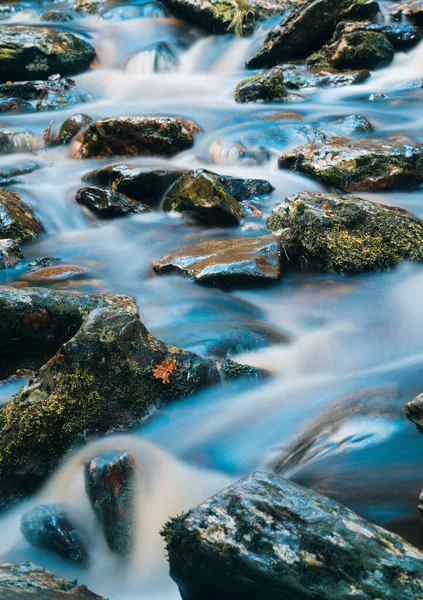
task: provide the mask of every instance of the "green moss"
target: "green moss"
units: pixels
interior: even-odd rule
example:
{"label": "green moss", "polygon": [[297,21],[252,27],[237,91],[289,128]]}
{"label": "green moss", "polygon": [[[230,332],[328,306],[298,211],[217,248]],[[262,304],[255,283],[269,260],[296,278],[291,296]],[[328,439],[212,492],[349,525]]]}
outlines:
{"label": "green moss", "polygon": [[238,36],[243,36],[246,29],[249,29],[254,26],[255,18],[255,13],[250,4],[246,3],[241,0],[226,0],[212,5],[212,10],[213,18],[224,23],[227,23],[227,31],[233,31]]}

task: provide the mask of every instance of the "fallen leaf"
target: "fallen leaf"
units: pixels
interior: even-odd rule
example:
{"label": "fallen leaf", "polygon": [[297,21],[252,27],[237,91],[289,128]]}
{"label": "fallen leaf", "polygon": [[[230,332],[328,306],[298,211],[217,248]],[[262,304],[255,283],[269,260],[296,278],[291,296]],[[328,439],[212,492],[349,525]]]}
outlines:
{"label": "fallen leaf", "polygon": [[162,379],[162,384],[170,383],[170,376],[173,375],[177,368],[177,364],[175,358],[170,358],[161,364],[155,366],[157,367],[153,370],[153,374],[156,379]]}

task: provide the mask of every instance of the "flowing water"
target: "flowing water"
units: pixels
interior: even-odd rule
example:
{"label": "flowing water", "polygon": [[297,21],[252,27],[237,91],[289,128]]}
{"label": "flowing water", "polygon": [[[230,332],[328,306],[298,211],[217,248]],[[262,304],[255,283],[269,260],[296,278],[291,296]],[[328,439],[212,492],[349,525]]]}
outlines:
{"label": "flowing water", "polygon": [[[423,480],[422,437],[405,418],[402,406],[423,388],[423,319],[420,300],[423,294],[423,266],[405,264],[391,272],[357,276],[288,273],[273,287],[227,291],[201,287],[181,277],[155,277],[150,269],[152,260],[175,248],[204,239],[244,236],[261,228],[253,223],[242,231],[205,228],[158,211],[101,223],[90,218],[73,199],[84,174],[96,167],[118,161],[79,161],[69,157],[74,148],[50,147],[30,155],[16,153],[14,162],[35,161],[43,167],[22,178],[15,188],[32,205],[48,232],[25,248],[26,263],[0,273],[0,284],[22,285],[26,264],[36,257],[51,256],[84,269],[86,276],[53,285],[57,288],[128,294],[136,299],[143,322],[156,337],[199,352],[209,344],[225,349],[239,331],[285,331],[292,342],[237,355],[239,361],[273,370],[275,377],[259,385],[234,384],[212,389],[164,408],[140,429],[126,436],[95,441],[69,458],[30,504],[50,500],[70,502],[90,541],[92,567],[81,571],[27,545],[19,532],[19,518],[26,506],[1,518],[0,555],[17,560],[30,559],[81,582],[113,600],[179,598],[177,588],[170,580],[159,530],[168,517],[194,506],[246,472],[278,466],[281,473],[341,501],[362,515],[399,533],[420,547],[420,519],[416,506]],[[75,78],[78,88],[91,94],[93,100],[80,108],[94,118],[128,115],[178,115],[195,120],[203,130],[194,148],[169,160],[138,158],[124,163],[208,168],[224,174],[268,179],[277,190],[258,207],[266,213],[293,192],[322,189],[319,184],[304,177],[277,169],[277,154],[304,142],[312,125],[330,128],[330,121],[358,113],[370,119],[376,136],[407,134],[423,142],[422,90],[404,90],[411,81],[423,77],[423,44],[408,53],[398,53],[392,65],[374,73],[366,83],[350,88],[306,92],[303,103],[236,105],[233,99],[234,86],[248,74],[242,65],[273,23],[265,23],[250,39],[210,35],[166,15],[159,3],[118,4],[102,14],[67,22],[64,27],[86,38],[96,47],[98,59],[92,70]],[[136,545],[127,564],[113,557],[95,527],[83,487],[82,460],[110,447],[132,450],[139,460]],[[0,127],[20,132],[21,148],[25,148],[25,131],[41,135],[53,118],[53,129],[75,112],[74,108],[58,112],[0,116]],[[361,194],[367,198],[407,208],[423,218],[423,192]],[[30,2],[11,21],[37,25],[43,8],[69,8],[69,4]],[[0,402],[6,402],[23,382],[11,381],[0,385]],[[373,92],[383,92],[389,97],[380,103],[368,99]],[[0,159],[0,165],[11,163],[11,156]],[[230,351],[235,357],[239,349],[234,343]]]}

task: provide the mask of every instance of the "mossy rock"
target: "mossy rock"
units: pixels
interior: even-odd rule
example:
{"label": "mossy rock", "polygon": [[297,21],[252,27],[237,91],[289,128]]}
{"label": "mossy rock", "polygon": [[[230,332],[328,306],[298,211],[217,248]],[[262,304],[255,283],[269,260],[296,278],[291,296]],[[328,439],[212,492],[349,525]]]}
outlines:
{"label": "mossy rock", "polygon": [[374,191],[388,189],[407,189],[419,187],[423,181],[423,145],[402,136],[397,136],[386,139],[366,138],[353,140],[342,137],[328,138],[314,141],[286,153],[279,158],[279,168],[286,168],[310,175],[329,185],[333,185],[345,191]]}
{"label": "mossy rock", "polygon": [[96,309],[89,315],[76,335],[62,346],[58,352],[39,372],[0,412],[0,502],[5,504],[21,493],[34,490],[54,468],[67,451],[93,437],[119,431],[125,431],[140,424],[142,420],[160,405],[191,394],[220,379],[215,365],[194,354],[163,343],[151,336],[137,316],[111,309]]}
{"label": "mossy rock", "polygon": [[63,76],[77,74],[87,69],[95,58],[95,50],[89,43],[66,31],[56,30],[45,27],[32,27],[21,25],[11,25],[9,26],[0,26],[0,80],[7,81],[18,81],[24,79],[37,79],[59,73]]}
{"label": "mossy rock", "polygon": [[288,93],[284,86],[283,70],[279,67],[274,68],[242,81],[237,86],[235,92],[235,102],[240,103],[255,102],[259,101],[266,102],[277,101],[282,102],[301,99],[301,96]]}
{"label": "mossy rock", "polygon": [[176,117],[118,117],[102,119],[91,124],[86,131],[83,138],[80,150],[77,156],[81,158],[104,158],[118,156],[132,156],[147,155],[172,156],[193,146],[195,135],[200,133],[200,128],[192,121]]}
{"label": "mossy rock", "polygon": [[104,307],[125,310],[132,315],[137,315],[137,309],[132,299],[126,296],[110,294],[86,294],[55,291],[44,288],[18,288],[2,286],[0,290],[0,379],[4,379],[19,369],[37,369],[57,352],[61,344],[70,339],[80,328],[85,316],[95,308]]}
{"label": "mossy rock", "polygon": [[108,0],[78,0],[73,4],[73,9],[77,12],[86,15],[93,15],[97,14],[107,7],[108,3]]}
{"label": "mossy rock", "polygon": [[373,17],[379,10],[378,4],[373,0],[311,0],[302,3],[287,14],[280,24],[275,27],[270,31],[261,47],[246,63],[249,68],[273,67],[285,60],[291,60],[297,58],[306,57],[314,51],[320,48],[330,39],[334,32],[337,24],[346,19],[361,19]]}
{"label": "mossy rock", "polygon": [[56,144],[66,144],[70,143],[72,139],[86,127],[90,124],[92,120],[90,116],[81,112],[70,117],[63,122],[54,140]]}
{"label": "mossy rock", "polygon": [[285,202],[276,209],[268,220],[268,227],[273,231],[290,229],[299,246],[301,257],[330,272],[355,273],[388,269],[405,260],[423,261],[423,221],[405,210],[372,202],[353,196],[338,196],[334,194],[323,194],[311,192],[303,192],[287,198]]}
{"label": "mossy rock", "polygon": [[167,193],[163,206],[163,211],[189,212],[215,225],[238,225],[241,219],[245,217],[245,213],[237,200],[230,194],[217,175],[204,169],[199,169],[185,173],[180,177]]}
{"label": "mossy rock", "polygon": [[0,187],[0,239],[20,239],[24,240],[32,238],[44,231],[42,224],[34,216],[31,210],[21,199],[18,193],[12,192]]}
{"label": "mossy rock", "polygon": [[40,20],[43,22],[66,22],[72,20],[72,16],[66,12],[61,10],[57,10],[53,9],[53,10],[48,11],[42,15]]}
{"label": "mossy rock", "polygon": [[186,513],[172,519],[165,525],[162,533],[166,542],[171,575],[177,584],[183,600],[230,600],[241,598],[245,600],[274,600],[278,598],[286,600],[351,600],[358,598],[398,598],[412,600],[423,596],[423,553],[401,538],[364,519],[331,499],[274,474],[254,472]]}

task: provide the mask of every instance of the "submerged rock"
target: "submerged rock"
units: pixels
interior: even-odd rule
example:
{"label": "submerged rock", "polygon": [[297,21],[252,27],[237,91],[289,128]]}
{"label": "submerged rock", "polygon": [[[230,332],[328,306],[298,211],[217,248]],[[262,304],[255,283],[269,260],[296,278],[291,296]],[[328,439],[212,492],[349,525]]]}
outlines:
{"label": "submerged rock", "polygon": [[48,11],[42,15],[40,20],[43,22],[66,22],[72,20],[71,15],[61,10],[53,9]]}
{"label": "submerged rock", "polygon": [[77,191],[75,198],[78,203],[85,206],[100,216],[106,218],[111,218],[121,216],[125,216],[129,214],[149,212],[150,208],[146,205],[131,199],[120,193],[112,190],[105,190],[93,187],[86,187]]}
{"label": "submerged rock", "polygon": [[17,264],[23,260],[23,256],[22,251],[19,244],[16,240],[10,239],[0,239],[0,269],[4,269],[13,267]]}
{"label": "submerged rock", "polygon": [[281,268],[281,246],[271,234],[252,238],[243,238],[228,240],[211,240],[182,248],[168,254],[153,264],[153,269],[157,274],[176,273],[190,276],[200,283],[232,285],[243,283],[254,283],[275,281],[280,278]]}
{"label": "submerged rock", "polygon": [[79,113],[70,117],[63,122],[55,138],[55,144],[66,144],[70,143],[73,138],[79,133],[88,125],[92,122],[92,118],[88,115],[83,113]]}
{"label": "submerged rock", "polygon": [[0,100],[0,113],[7,112],[17,112],[15,113],[24,112],[31,112],[36,111],[34,107],[30,102],[23,100],[19,98],[6,98]]}
{"label": "submerged rock", "polygon": [[66,507],[58,505],[51,504],[49,505],[39,505],[21,516],[20,528],[27,541],[36,547],[43,548],[52,552],[72,563],[86,566],[88,562],[88,555],[79,533],[72,524],[69,518],[66,514]]}
{"label": "submerged rock", "polygon": [[389,269],[404,260],[423,261],[423,221],[405,210],[372,202],[353,196],[338,196],[334,194],[322,194],[314,192],[303,192],[290,197],[276,209],[268,220],[268,227],[273,231],[279,231],[288,228],[298,247],[301,257],[314,263],[325,270],[339,272],[358,272]]}
{"label": "submerged rock", "polygon": [[192,121],[176,117],[119,117],[102,119],[90,125],[84,135],[78,158],[104,158],[116,156],[128,156],[149,155],[172,156],[191,147],[194,143],[194,135],[200,133],[199,127]]}
{"label": "submerged rock", "polygon": [[112,309],[97,309],[90,313],[75,336],[63,345],[54,357],[40,369],[36,377],[31,381],[6,405],[0,411],[0,504],[5,505],[18,496],[36,489],[68,450],[86,441],[90,437],[103,435],[109,432],[124,431],[138,425],[145,417],[162,404],[188,395],[218,381],[216,366],[196,355],[163,343],[152,336],[136,316]]}
{"label": "submerged rock", "polygon": [[35,283],[51,283],[65,281],[76,278],[79,278],[85,274],[85,270],[80,267],[72,265],[59,265],[55,266],[47,266],[36,269],[32,269],[30,273],[25,274],[21,279]]}
{"label": "submerged rock", "polygon": [[84,585],[80,585],[76,582],[72,582],[62,577],[55,575],[41,567],[29,562],[25,563],[3,562],[0,565],[0,597],[4,600],[101,600],[106,600],[92,592]]}
{"label": "submerged rock", "polygon": [[66,31],[56,30],[45,27],[31,27],[20,25],[0,26],[0,78],[4,81],[10,80],[15,81],[26,78],[37,79],[59,73],[63,76],[76,74],[87,69],[95,58],[95,50],[89,43]]}
{"label": "submerged rock", "polygon": [[135,524],[135,508],[136,502],[135,495],[137,491],[136,476],[136,460],[132,452],[113,450],[103,455],[90,459],[85,465],[85,481],[87,493],[96,516],[101,526],[110,549],[115,552],[127,556],[131,553]]}
{"label": "submerged rock", "polygon": [[127,311],[131,315],[137,315],[137,309],[132,299],[126,296],[110,294],[83,294],[55,291],[43,288],[17,288],[2,286],[0,290],[0,379],[4,379],[18,369],[37,369],[56,353],[62,343],[70,339],[79,329],[85,316],[95,308],[104,307]]}
{"label": "submerged rock", "polygon": [[286,101],[300,98],[300,96],[296,96],[288,93],[284,86],[283,70],[278,66],[257,75],[244,80],[237,85],[235,92],[235,102],[240,103],[262,101],[266,102],[275,101]]}
{"label": "submerged rock", "polygon": [[279,598],[286,600],[331,600],[363,598],[399,598],[410,600],[423,595],[423,553],[399,537],[365,520],[333,500],[297,485],[276,475],[257,472],[244,478],[187,513],[170,520],[162,530],[166,541],[171,575],[178,585],[183,600],[230,600],[234,598],[272,600]]}
{"label": "submerged rock", "polygon": [[406,416],[410,421],[414,422],[418,429],[420,433],[423,433],[423,394],[420,394],[411,401],[406,404],[405,408],[405,412]]}
{"label": "submerged rock", "polygon": [[182,175],[167,193],[163,206],[164,211],[190,212],[204,219],[212,224],[221,225],[237,225],[246,215],[239,203],[228,191],[220,181],[218,175],[203,169],[198,169]]}
{"label": "submerged rock", "polygon": [[133,55],[128,60],[125,66],[125,72],[130,73],[149,74],[163,72],[171,72],[177,70],[179,64],[179,60],[177,55],[168,43],[164,42],[154,42]]}
{"label": "submerged rock", "polygon": [[44,231],[42,224],[34,216],[29,206],[25,204],[17,193],[9,191],[0,187],[0,239],[20,239],[24,240],[32,238]]}
{"label": "submerged rock", "polygon": [[312,142],[284,154],[279,160],[279,168],[287,168],[313,176],[328,184],[336,186],[346,191],[375,191],[384,189],[407,188],[415,188],[421,185],[423,178],[423,145],[412,141],[402,136],[396,136],[385,140],[367,138],[355,140],[340,137]]}
{"label": "submerged rock", "polygon": [[246,63],[249,68],[271,67],[287,59],[305,57],[328,41],[334,32],[337,23],[347,19],[362,19],[374,16],[379,10],[378,4],[373,0],[306,0],[287,14],[280,24],[271,30],[262,46]]}
{"label": "submerged rock", "polygon": [[370,78],[370,71],[363,69],[340,72],[334,69],[329,68],[325,69],[310,69],[305,65],[285,64],[280,66],[283,74],[283,80],[285,87],[289,90],[299,90],[308,88],[323,87],[333,88],[359,84]]}
{"label": "submerged rock", "polygon": [[373,126],[367,118],[360,115],[350,115],[348,116],[329,120],[325,125],[326,128],[330,129],[333,133],[344,136],[349,136],[360,133],[368,133],[373,131]]}

